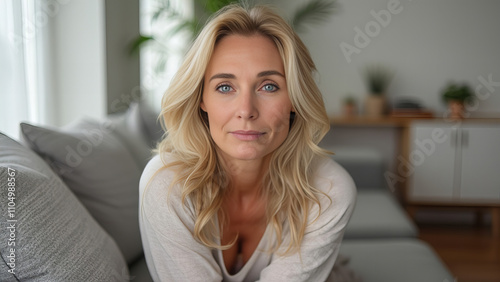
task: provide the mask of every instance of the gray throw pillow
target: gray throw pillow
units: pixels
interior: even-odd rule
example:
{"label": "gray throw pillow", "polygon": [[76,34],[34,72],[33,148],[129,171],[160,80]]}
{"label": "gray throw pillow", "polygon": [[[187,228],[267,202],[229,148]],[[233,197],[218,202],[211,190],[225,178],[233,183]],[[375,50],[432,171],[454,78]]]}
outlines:
{"label": "gray throw pillow", "polygon": [[143,254],[138,221],[138,186],[143,167],[130,152],[126,145],[121,141],[123,137],[116,132],[117,125],[111,121],[99,122],[85,119],[61,130],[44,128],[22,123],[21,132],[26,143],[44,159],[76,195],[92,215],[111,236],[115,240],[129,265]]}
{"label": "gray throw pillow", "polygon": [[129,126],[132,127],[137,128],[137,130],[141,132],[150,146],[155,147],[158,142],[162,139],[164,132],[158,119],[159,113],[157,113],[149,106],[144,101],[140,101],[131,103],[129,110],[128,118]]}
{"label": "gray throw pillow", "polygon": [[0,133],[0,253],[2,260],[0,264],[0,281],[126,281],[130,279],[127,266],[123,257],[115,242],[99,225],[60,179],[38,155],[6,136]]}
{"label": "gray throw pillow", "polygon": [[131,108],[123,114],[116,115],[108,117],[111,124],[112,132],[123,144],[127,149],[138,165],[143,169],[152,157],[152,142],[145,136],[137,125],[133,123],[134,117],[133,108]]}

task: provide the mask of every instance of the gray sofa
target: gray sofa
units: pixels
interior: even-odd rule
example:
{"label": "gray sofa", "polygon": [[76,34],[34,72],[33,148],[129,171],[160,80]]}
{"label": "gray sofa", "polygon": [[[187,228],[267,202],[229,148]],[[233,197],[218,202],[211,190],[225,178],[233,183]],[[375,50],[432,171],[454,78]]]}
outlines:
{"label": "gray sofa", "polygon": [[[127,112],[98,121],[83,119],[63,128],[46,128],[21,123],[21,144],[0,133],[0,239],[0,281],[152,281],[144,259],[138,224],[138,186],[140,174],[151,155],[151,149],[161,137],[162,131],[156,120],[156,114],[143,104],[133,103]],[[357,206],[347,230],[341,252],[349,258],[349,266],[366,281],[452,281],[449,273],[430,248],[416,238],[417,230],[388,192],[374,189],[364,191],[360,189]],[[357,171],[353,170],[355,180],[366,178],[356,176]]]}
{"label": "gray sofa", "polygon": [[[138,191],[139,179],[143,169],[150,158],[152,144],[161,137],[161,129],[156,123],[156,114],[142,105],[133,104],[127,112],[98,121],[85,118],[63,128],[44,128],[27,124],[21,124],[22,145],[0,132],[0,229],[0,253],[2,260],[0,264],[0,281],[152,281],[144,259],[138,223]],[[12,231],[4,232],[10,225]]]}
{"label": "gray sofa", "polygon": [[[418,229],[407,215],[393,195],[386,186],[383,176],[385,168],[382,158],[375,152],[362,148],[331,148],[336,154],[332,157],[345,168],[352,176],[358,189],[357,202],[354,212],[346,229],[340,253],[349,258],[349,267],[366,282],[383,282],[394,281],[417,282],[423,281],[434,282],[452,282],[454,278],[440,259],[428,244],[418,239]],[[325,148],[329,144],[322,144]]]}

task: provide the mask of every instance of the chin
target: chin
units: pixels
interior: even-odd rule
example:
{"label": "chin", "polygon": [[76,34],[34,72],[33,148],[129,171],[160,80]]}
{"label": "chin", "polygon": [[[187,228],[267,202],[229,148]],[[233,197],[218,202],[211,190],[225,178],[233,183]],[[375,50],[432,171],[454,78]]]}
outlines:
{"label": "chin", "polygon": [[262,154],[246,153],[241,153],[239,154],[235,154],[232,158],[240,160],[246,160],[250,161],[251,160],[256,160],[264,158]]}
{"label": "chin", "polygon": [[233,159],[242,160],[256,160],[264,158],[267,154],[267,152],[254,148],[240,148],[235,151],[231,152],[233,153],[226,154],[229,158]]}

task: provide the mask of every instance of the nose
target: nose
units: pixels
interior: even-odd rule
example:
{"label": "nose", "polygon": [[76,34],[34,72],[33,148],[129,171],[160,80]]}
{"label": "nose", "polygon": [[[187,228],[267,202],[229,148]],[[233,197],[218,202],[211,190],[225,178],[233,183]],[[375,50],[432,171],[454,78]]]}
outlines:
{"label": "nose", "polygon": [[259,115],[258,107],[255,94],[252,91],[246,90],[241,92],[238,96],[237,103],[237,107],[236,114],[237,118],[242,119],[246,119],[251,120],[256,119]]}

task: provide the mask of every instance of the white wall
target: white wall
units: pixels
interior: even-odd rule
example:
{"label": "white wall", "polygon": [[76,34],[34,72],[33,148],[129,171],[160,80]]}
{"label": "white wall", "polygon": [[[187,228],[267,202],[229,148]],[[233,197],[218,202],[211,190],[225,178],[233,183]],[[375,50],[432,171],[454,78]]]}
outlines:
{"label": "white wall", "polygon": [[[439,92],[449,80],[466,81],[474,88],[481,87],[482,98],[472,114],[478,116],[490,114],[500,116],[500,32],[500,1],[490,0],[469,1],[465,0],[422,0],[418,1],[406,0],[339,0],[340,10],[326,23],[299,34],[309,49],[319,71],[319,85],[323,94],[329,116],[340,115],[342,100],[349,93],[353,93],[361,103],[367,92],[360,72],[367,64],[376,63],[386,64],[395,70],[396,74],[389,89],[388,98],[392,100],[399,97],[410,97],[420,100],[423,105],[435,112],[436,116],[441,116],[445,110]],[[397,129],[360,127],[353,128],[334,126],[322,142],[322,146],[338,150],[347,147],[362,147],[371,149],[380,153],[387,168],[395,172],[399,141]],[[274,0],[274,4],[284,11],[284,15],[290,15],[304,1],[296,0]],[[372,14],[388,9],[388,4],[393,6],[390,20],[382,26]],[[340,44],[349,44],[359,52],[346,57]],[[365,43],[354,29],[359,28],[365,34],[367,24],[372,34]],[[479,82],[478,77],[488,80],[491,74],[491,80],[498,83],[489,90]]]}
{"label": "white wall", "polygon": [[125,110],[133,99],[138,99],[140,95],[139,57],[130,55],[130,43],[139,35],[139,0],[130,0],[126,1],[116,0],[57,0],[53,6],[49,6],[52,10],[48,26],[49,39],[45,47],[50,50],[49,59],[44,58],[49,65],[50,73],[47,79],[51,81],[54,114],[51,125],[58,126],[63,126],[83,117],[88,117],[100,119],[111,113]]}
{"label": "white wall", "polygon": [[82,116],[86,116],[98,118],[105,116],[106,112],[106,83],[104,9],[104,1],[98,0],[66,0],[61,2],[56,13],[50,19],[51,35],[50,45],[52,49],[52,61],[51,70],[53,74],[55,109],[57,111],[54,125],[59,126],[67,124]]}
{"label": "white wall", "polygon": [[131,55],[130,50],[131,42],[139,36],[139,0],[105,0],[105,37],[106,51],[105,55],[106,65],[106,79],[107,113],[119,112],[127,109],[130,101],[141,97],[139,54]]}
{"label": "white wall", "polygon": [[[438,113],[444,111],[445,107],[440,98],[439,92],[449,80],[467,81],[474,88],[481,84],[477,78],[481,76],[487,80],[490,74],[493,81],[500,82],[500,33],[498,29],[500,25],[500,1],[490,0],[469,1],[465,0],[423,0],[419,1],[403,0],[371,0],[357,1],[339,0],[340,10],[328,23],[300,35],[311,52],[321,76],[320,84],[327,106],[328,111],[331,115],[340,113],[342,99],[348,92],[352,92],[362,100],[366,92],[359,70],[367,64],[376,62],[388,65],[397,72],[389,91],[389,99],[406,96],[419,99],[424,105]],[[500,114],[500,86],[496,86],[490,97],[482,99],[474,114],[491,113]],[[386,10],[389,3],[395,4],[395,12],[385,27],[379,24],[371,13]],[[355,43],[356,27],[364,31],[368,23],[373,35],[365,45]],[[359,54],[353,53],[349,63],[341,47],[342,41],[359,49]],[[286,8],[290,13],[301,1],[297,0],[289,1],[279,0],[274,2],[281,8]],[[483,94],[487,94],[486,88],[482,88]]]}

